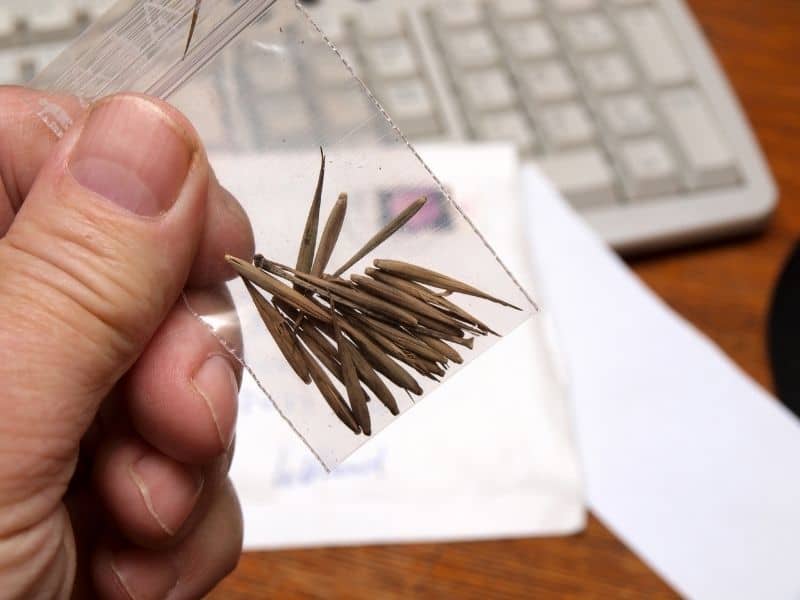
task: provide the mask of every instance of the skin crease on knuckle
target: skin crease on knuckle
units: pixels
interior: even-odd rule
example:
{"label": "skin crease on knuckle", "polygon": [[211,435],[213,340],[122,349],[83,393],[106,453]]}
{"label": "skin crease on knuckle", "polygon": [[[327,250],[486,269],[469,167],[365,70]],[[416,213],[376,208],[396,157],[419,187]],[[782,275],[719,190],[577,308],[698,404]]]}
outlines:
{"label": "skin crease on knuckle", "polygon": [[52,231],[53,225],[25,222],[0,242],[0,248],[5,247],[4,256],[11,256],[3,268],[9,283],[0,289],[7,297],[20,296],[27,301],[24,306],[35,306],[47,298],[49,313],[70,320],[63,324],[78,332],[88,341],[97,340],[99,344],[95,349],[100,354],[109,354],[109,364],[120,364],[130,360],[134,348],[141,347],[145,340],[139,321],[124,308],[140,303],[154,311],[163,312],[168,299],[161,295],[143,296],[143,290],[158,289],[153,283],[164,277],[164,273],[138,269],[149,281],[118,275],[132,270],[123,268],[125,262],[118,249],[124,247],[123,234],[114,222],[90,213],[84,217],[86,230],[82,232],[74,229]]}
{"label": "skin crease on knuckle", "polygon": [[[169,600],[178,600],[203,597],[222,579],[235,569],[240,558],[243,538],[243,526],[241,510],[230,480],[223,477],[214,495],[210,497],[208,511],[180,541],[172,547],[155,553],[143,555],[141,550],[129,546],[119,539],[105,539],[92,562],[94,584],[102,597],[126,599],[135,598],[165,598]],[[134,556],[134,568],[127,562]]]}
{"label": "skin crease on knuckle", "polygon": [[231,387],[225,385],[202,389],[194,382],[208,360],[224,359],[237,381],[241,381],[242,365],[225,350],[219,339],[224,339],[228,348],[241,352],[242,340],[235,312],[227,288],[221,286],[211,289],[187,292],[187,301],[197,313],[212,317],[216,326],[213,332],[180,300],[150,342],[147,349],[125,379],[123,389],[127,409],[132,425],[146,441],[164,453],[182,462],[193,464],[205,464],[225,451],[234,428],[237,410],[237,386]]}

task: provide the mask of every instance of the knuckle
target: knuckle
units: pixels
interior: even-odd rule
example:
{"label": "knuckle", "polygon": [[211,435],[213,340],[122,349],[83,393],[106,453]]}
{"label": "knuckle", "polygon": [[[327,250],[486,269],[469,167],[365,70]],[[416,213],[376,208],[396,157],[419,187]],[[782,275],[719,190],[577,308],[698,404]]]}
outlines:
{"label": "knuckle", "polygon": [[3,266],[4,281],[0,283],[0,291],[13,298],[23,298],[29,317],[55,326],[57,331],[67,329],[114,361],[129,357],[144,343],[151,333],[142,327],[142,316],[156,304],[160,311],[167,300],[159,295],[158,273],[133,268],[125,255],[124,233],[114,222],[89,214],[65,222],[56,218],[44,223],[31,220],[22,221],[0,243],[0,262]]}

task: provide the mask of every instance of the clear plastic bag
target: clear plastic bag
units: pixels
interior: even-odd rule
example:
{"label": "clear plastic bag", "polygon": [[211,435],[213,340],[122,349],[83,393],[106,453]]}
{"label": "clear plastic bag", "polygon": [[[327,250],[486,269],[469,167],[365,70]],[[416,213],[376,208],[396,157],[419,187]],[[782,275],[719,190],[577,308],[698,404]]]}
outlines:
{"label": "clear plastic bag", "polygon": [[[349,195],[346,219],[329,263],[330,271],[342,264],[370,237],[418,197],[428,197],[424,208],[405,226],[344,274],[362,274],[376,258],[402,261],[431,269],[472,285],[518,306],[517,310],[470,295],[456,294],[446,297],[500,334],[475,337],[473,350],[454,344],[464,364],[449,363],[443,382],[532,315],[536,306],[413,150],[391,120],[298,3],[290,0],[204,0],[187,55],[184,51],[195,7],[195,0],[120,1],[35,80],[35,87],[91,102],[103,96],[122,91],[142,92],[167,99],[191,119],[207,146],[217,177],[241,202],[253,224],[258,251],[277,263],[294,266],[317,180],[321,147],[326,155],[326,174],[319,230],[341,191]],[[276,407],[328,470],[332,469],[370,438],[343,425],[315,385],[305,385],[285,360],[241,280],[234,280],[229,285],[243,332],[245,356],[239,357]],[[423,392],[415,398],[381,375],[402,413],[441,384],[410,370]],[[40,114],[57,136],[71,125],[66,111],[55,101],[41,103]],[[368,406],[373,437],[397,417],[373,397]],[[231,315],[204,312],[203,307],[192,306],[197,315],[223,339],[231,324]],[[492,398],[486,398],[487,427],[502,428],[503,416],[492,412]],[[345,387],[327,372],[344,401],[349,400]],[[453,414],[453,427],[458,427],[458,414]]]}

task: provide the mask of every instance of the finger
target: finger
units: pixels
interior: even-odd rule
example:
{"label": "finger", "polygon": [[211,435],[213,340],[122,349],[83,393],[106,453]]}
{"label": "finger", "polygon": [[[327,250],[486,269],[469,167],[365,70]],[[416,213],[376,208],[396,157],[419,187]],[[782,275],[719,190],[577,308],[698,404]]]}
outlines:
{"label": "finger", "polygon": [[132,432],[114,431],[102,444],[95,461],[93,472],[93,485],[117,528],[126,538],[140,546],[159,547],[172,545],[184,537],[204,516],[211,498],[215,496],[221,482],[225,480],[230,463],[231,454],[225,454],[203,467],[184,464],[174,460],[157,451]]}
{"label": "finger", "polygon": [[233,278],[236,275],[225,260],[226,254],[250,259],[255,251],[254,235],[249,219],[239,203],[218,181],[212,170],[210,176],[209,196],[203,239],[190,274],[188,284],[196,288],[207,287]]}
{"label": "finger", "polygon": [[[0,238],[5,234],[32,187],[37,175],[59,140],[40,118],[39,113],[42,102],[56,105],[74,120],[78,120],[85,110],[76,99],[68,96],[57,96],[20,87],[0,87],[0,190]],[[224,260],[225,253],[247,258],[252,257],[254,244],[252,229],[240,204],[218,182],[211,172],[203,231],[196,259],[189,276],[189,285],[201,287],[232,278],[233,274]]]}
{"label": "finger", "polygon": [[[0,441],[0,455],[13,456],[19,460],[0,461],[0,499],[24,498],[45,488],[56,497],[62,493],[79,441],[91,423],[101,401],[135,361],[183,290],[200,242],[205,216],[209,169],[206,156],[191,125],[176,110],[163,103],[135,96],[118,96],[103,101],[67,132],[43,165],[24,204],[0,246],[0,378],[7,390],[0,399],[0,414],[11,415]],[[13,489],[2,489],[2,482],[15,481]]]}
{"label": "finger", "polygon": [[102,598],[125,600],[133,598],[164,598],[168,600],[182,600],[202,597],[235,568],[241,553],[243,531],[241,509],[230,481],[226,481],[215,497],[204,520],[175,548],[159,552],[147,551],[115,541],[109,541],[98,549],[92,565],[94,583],[98,593]]}
{"label": "finger", "polygon": [[37,174],[56,145],[58,139],[38,114],[43,104],[57,105],[63,111],[67,119],[77,119],[84,109],[75,97],[49,94],[20,87],[0,86],[0,178],[3,184],[0,188],[0,236],[4,235],[32,186]]}
{"label": "finger", "polygon": [[[236,421],[238,392],[242,369],[241,364],[232,357],[207,327],[191,313],[183,301],[179,301],[149,343],[146,350],[126,377],[123,389],[129,415],[133,426],[145,440],[165,454],[181,462],[201,464],[221,454],[231,445]],[[214,315],[218,335],[224,336],[229,348],[241,353],[242,347],[241,333],[232,301],[225,287],[186,293],[186,299],[190,306],[206,315]]]}

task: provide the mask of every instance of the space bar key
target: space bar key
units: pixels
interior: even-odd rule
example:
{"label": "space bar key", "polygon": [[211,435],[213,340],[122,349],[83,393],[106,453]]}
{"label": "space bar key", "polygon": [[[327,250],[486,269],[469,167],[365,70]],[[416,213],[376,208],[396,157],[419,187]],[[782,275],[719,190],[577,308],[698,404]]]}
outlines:
{"label": "space bar key", "polygon": [[549,177],[554,184],[573,206],[579,209],[598,206],[611,205],[617,202],[615,190],[615,178],[611,167],[602,153],[594,148],[587,148],[548,156],[537,159],[537,164],[545,175]]}

